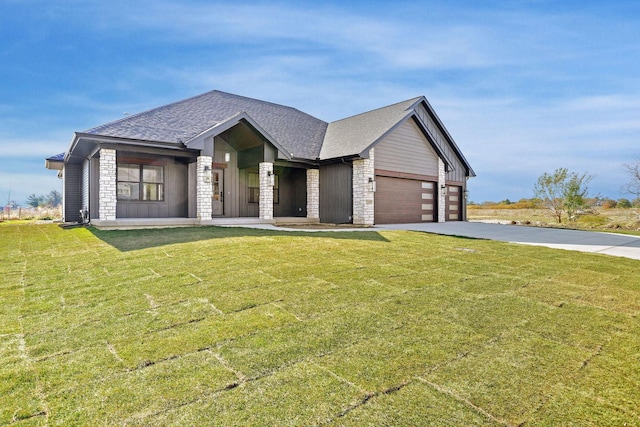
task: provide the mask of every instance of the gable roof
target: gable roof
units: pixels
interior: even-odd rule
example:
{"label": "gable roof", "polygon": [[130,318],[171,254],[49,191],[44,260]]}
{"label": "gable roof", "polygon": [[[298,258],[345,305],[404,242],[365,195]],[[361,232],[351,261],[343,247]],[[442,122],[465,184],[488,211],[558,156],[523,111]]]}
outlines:
{"label": "gable roof", "polygon": [[[366,157],[370,148],[410,117],[415,118],[436,150],[447,164],[451,162],[416,113],[419,105],[423,105],[438,127],[448,143],[467,169],[467,176],[476,176],[469,164],[424,96],[414,98],[330,123],[325,122],[294,108],[214,90],[200,95],[140,113],[75,134],[70,147],[65,154],[65,162],[74,152],[76,159],[81,159],[85,154],[81,148],[77,153],[76,148],[81,140],[123,142],[156,146],[181,150],[186,149],[202,149],[204,139],[219,134],[241,122],[251,127],[284,154],[286,158],[313,161],[337,159],[347,157]],[[54,165],[58,160],[60,155],[47,159],[48,164]]]}
{"label": "gable roof", "polygon": [[330,123],[327,129],[319,158],[323,160],[352,155],[357,155],[363,152],[412,114],[414,105],[423,97],[419,97],[350,117]]}
{"label": "gable roof", "polygon": [[210,92],[127,117],[83,132],[85,134],[114,137],[128,139],[172,143],[181,142],[186,143],[199,135],[244,113],[248,116],[266,133],[266,137],[276,142],[290,154],[300,158],[317,159],[328,123],[293,108],[215,90]]}

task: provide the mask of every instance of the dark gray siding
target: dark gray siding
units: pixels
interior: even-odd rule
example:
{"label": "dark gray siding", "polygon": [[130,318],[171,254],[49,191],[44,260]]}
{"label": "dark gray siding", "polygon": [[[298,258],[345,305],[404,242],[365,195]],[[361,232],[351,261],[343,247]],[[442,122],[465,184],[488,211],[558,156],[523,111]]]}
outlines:
{"label": "dark gray siding", "polygon": [[195,218],[197,215],[197,196],[196,185],[197,177],[196,173],[197,167],[196,161],[188,165],[188,193],[189,197],[188,208],[188,218]]}
{"label": "dark gray siding", "polygon": [[239,209],[239,217],[259,217],[259,203],[249,203],[248,178],[248,173],[258,173],[258,169],[243,169],[239,171],[239,202],[240,200]]}
{"label": "dark gray siding", "polygon": [[[117,202],[116,213],[116,218],[153,218],[184,217],[188,217],[188,165],[178,160],[168,157],[163,157],[153,156],[153,159],[164,163],[164,201],[152,202],[154,201],[124,201],[120,200]],[[123,153],[124,157],[145,159],[150,156],[137,153]]]}
{"label": "dark gray siding", "polygon": [[399,126],[389,135],[383,140],[375,146],[375,168],[381,170],[408,173],[420,175],[438,176],[438,158],[436,153],[430,145],[426,138],[413,120],[407,120]]}
{"label": "dark gray siding", "polygon": [[306,217],[306,169],[275,167],[275,173],[278,177],[279,185],[279,198],[278,203],[274,203],[274,217],[293,217],[297,216]]}
{"label": "dark gray siding", "polygon": [[320,221],[326,223],[334,223],[339,224],[352,222],[353,196],[353,172],[351,163],[334,163],[321,166],[319,171]]}
{"label": "dark gray siding", "polygon": [[81,218],[79,213],[82,201],[81,192],[82,166],[73,164],[66,164],[64,167],[64,186],[65,222],[78,222]]}

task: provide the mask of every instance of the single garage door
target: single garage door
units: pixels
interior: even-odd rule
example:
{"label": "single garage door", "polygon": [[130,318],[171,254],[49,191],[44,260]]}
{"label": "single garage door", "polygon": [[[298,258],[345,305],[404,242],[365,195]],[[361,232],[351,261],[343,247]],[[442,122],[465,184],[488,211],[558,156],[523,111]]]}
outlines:
{"label": "single garage door", "polygon": [[456,186],[447,186],[446,221],[462,221],[462,187]]}
{"label": "single garage door", "polygon": [[437,207],[435,193],[437,186],[435,182],[423,181],[411,179],[397,178],[382,176],[376,176],[376,187],[374,211],[375,215],[375,223],[380,224],[403,223],[434,222],[436,218]]}

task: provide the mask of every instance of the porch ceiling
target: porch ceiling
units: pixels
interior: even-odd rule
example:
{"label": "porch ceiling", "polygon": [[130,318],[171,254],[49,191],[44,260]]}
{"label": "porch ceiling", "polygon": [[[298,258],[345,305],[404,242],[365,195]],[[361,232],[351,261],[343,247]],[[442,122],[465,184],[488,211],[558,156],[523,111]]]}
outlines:
{"label": "porch ceiling", "polygon": [[243,122],[239,122],[239,123],[221,134],[220,136],[236,151],[242,151],[263,145],[267,141],[258,134],[253,129]]}

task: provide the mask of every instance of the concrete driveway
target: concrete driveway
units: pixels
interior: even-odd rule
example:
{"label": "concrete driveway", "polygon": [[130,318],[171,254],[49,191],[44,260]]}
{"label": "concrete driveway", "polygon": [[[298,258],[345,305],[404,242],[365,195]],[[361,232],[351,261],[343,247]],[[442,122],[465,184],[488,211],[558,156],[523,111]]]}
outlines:
{"label": "concrete driveway", "polygon": [[369,228],[352,228],[348,227],[326,228],[317,228],[276,226],[269,224],[249,224],[233,226],[278,230],[315,232],[326,231],[334,231],[338,232],[357,231],[405,230],[492,240],[570,250],[603,254],[640,260],[640,236],[625,235],[612,233],[584,231],[526,226],[510,225],[475,222],[454,222],[377,225]]}
{"label": "concrete driveway", "polygon": [[535,227],[484,223],[478,222],[446,222],[444,223],[429,223],[386,225],[377,226],[372,229],[408,230],[450,235],[485,239],[571,250],[604,254],[640,260],[640,236],[634,236],[610,233]]}

